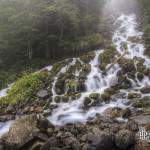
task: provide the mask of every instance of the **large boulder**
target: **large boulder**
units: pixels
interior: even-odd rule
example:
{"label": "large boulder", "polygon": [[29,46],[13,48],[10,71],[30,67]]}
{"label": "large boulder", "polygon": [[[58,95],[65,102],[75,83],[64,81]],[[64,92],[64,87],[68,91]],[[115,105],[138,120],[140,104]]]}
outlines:
{"label": "large boulder", "polygon": [[130,147],[134,146],[135,142],[135,137],[134,133],[128,130],[122,129],[124,130],[121,130],[116,134],[115,141],[117,147],[122,150],[126,150],[132,148]]}
{"label": "large boulder", "polygon": [[[9,132],[2,136],[2,142],[3,144],[6,148],[6,150],[11,150],[9,149],[16,150],[20,148],[25,146],[23,145],[28,145],[29,142],[32,146],[38,141],[36,140],[44,142],[45,141],[47,137],[43,135],[43,133],[46,133],[48,128],[53,128],[53,127],[49,122],[48,120],[37,117],[39,116],[33,115],[29,115],[27,116],[21,117],[21,118],[16,120],[12,125],[9,130]],[[33,140],[33,144],[32,142]],[[42,134],[42,137],[41,135]]]}
{"label": "large boulder", "polygon": [[111,150],[115,149],[115,139],[114,141],[115,137],[112,133],[106,132],[102,132],[97,136],[93,137],[93,139],[91,145],[88,145],[90,146],[86,149],[89,150]]}
{"label": "large boulder", "polygon": [[150,86],[145,86],[147,87],[142,88],[140,91],[144,94],[149,94],[150,92]]}

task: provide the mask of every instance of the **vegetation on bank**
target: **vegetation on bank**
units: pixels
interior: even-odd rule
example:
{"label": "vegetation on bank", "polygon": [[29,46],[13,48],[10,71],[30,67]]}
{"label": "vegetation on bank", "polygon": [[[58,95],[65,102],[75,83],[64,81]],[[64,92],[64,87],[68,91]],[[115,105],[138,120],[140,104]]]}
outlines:
{"label": "vegetation on bank", "polygon": [[17,78],[15,76],[10,79],[6,77],[13,75],[12,74],[16,75],[20,72],[26,70],[32,71],[57,60],[71,55],[75,55],[89,49],[94,49],[104,44],[103,43],[102,33],[99,33],[99,24],[101,20],[101,7],[103,6],[104,0],[92,0],[92,4],[90,0],[25,0],[12,0],[10,1],[0,0],[0,54],[0,88],[4,87],[7,83]]}
{"label": "vegetation on bank", "polygon": [[0,98],[0,104],[15,104],[24,101],[32,101],[32,99],[35,99],[37,92],[42,88],[44,88],[46,83],[50,82],[50,76],[48,76],[48,72],[37,72],[39,73],[34,73],[30,74],[26,73],[14,83],[8,92],[7,96],[5,97]]}

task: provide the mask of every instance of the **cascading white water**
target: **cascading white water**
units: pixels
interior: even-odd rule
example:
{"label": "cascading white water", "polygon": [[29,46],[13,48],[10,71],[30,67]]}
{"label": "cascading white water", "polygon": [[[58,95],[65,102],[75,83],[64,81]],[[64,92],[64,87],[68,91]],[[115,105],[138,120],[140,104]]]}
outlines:
{"label": "cascading white water", "polygon": [[8,132],[10,127],[12,123],[12,121],[10,121],[0,124],[0,137],[4,134]]}
{"label": "cascading white water", "polygon": [[[124,108],[129,107],[124,105],[124,103],[128,101],[125,97],[125,99],[117,99],[115,102],[111,100],[109,104],[104,104],[100,106],[90,108],[88,111],[83,110],[82,108],[84,101],[85,97],[94,92],[99,93],[103,93],[104,89],[106,89],[117,83],[117,73],[120,69],[119,65],[117,64],[112,67],[111,68],[104,76],[102,72],[98,67],[99,60],[98,59],[100,54],[104,52],[101,50],[95,52],[95,57],[90,63],[91,67],[91,71],[87,77],[87,79],[85,83],[87,88],[87,92],[81,93],[81,97],[77,100],[66,103],[60,103],[56,109],[53,112],[49,119],[53,124],[58,125],[65,125],[66,123],[85,122],[89,119],[87,118],[93,117],[97,114],[99,114],[103,115],[104,111],[108,108],[117,107]],[[149,57],[144,55],[144,45],[140,41],[142,41],[142,37],[143,33],[136,30],[137,26],[136,18],[135,14],[127,15],[122,14],[115,22],[118,26],[115,32],[114,33],[112,41],[116,46],[117,51],[121,54],[124,54],[124,49],[123,51],[122,46],[125,42],[126,43],[128,48],[128,52],[124,57],[128,59],[132,59],[135,57],[139,57],[144,59],[145,61],[145,65],[150,68],[150,61]],[[143,80],[138,82],[133,80],[129,78],[131,81],[133,85],[133,89],[130,89],[130,91],[134,91],[137,87],[141,88],[145,86],[145,84],[150,84],[150,82],[149,78],[145,76]],[[138,42],[133,42],[129,40],[131,38],[137,38]],[[126,93],[126,95],[130,92],[127,90],[120,90],[120,92]],[[107,65],[110,66],[110,64]]]}
{"label": "cascading white water", "polygon": [[87,91],[83,93],[81,93],[81,97],[79,99],[66,103],[62,103],[58,104],[58,108],[54,110],[51,116],[47,118],[54,124],[57,125],[65,125],[66,123],[85,122],[87,121],[89,117],[93,117],[97,114],[103,114],[103,113],[107,108],[112,107],[119,107],[123,108],[125,107],[123,103],[123,100],[125,103],[125,100],[118,99],[117,101],[109,103],[110,104],[103,104],[102,106],[98,107],[93,107],[87,111],[83,110],[82,108],[85,98],[86,97],[90,95],[90,94],[94,92],[99,93],[103,93],[104,89],[105,89],[116,83],[117,79],[117,73],[119,69],[120,71],[119,65],[116,65],[110,69],[106,75],[103,75],[103,73],[98,67],[99,61],[98,59],[100,54],[104,52],[101,50],[99,50],[95,52],[95,58],[90,62],[91,66],[91,71],[89,75],[88,74],[87,79],[85,83],[87,87]]}

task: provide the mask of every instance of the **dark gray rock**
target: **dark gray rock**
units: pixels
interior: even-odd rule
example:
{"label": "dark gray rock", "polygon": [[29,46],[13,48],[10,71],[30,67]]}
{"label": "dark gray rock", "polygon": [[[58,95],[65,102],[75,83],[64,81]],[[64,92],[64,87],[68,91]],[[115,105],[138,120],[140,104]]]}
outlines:
{"label": "dark gray rock", "polygon": [[124,130],[121,130],[116,134],[115,141],[117,147],[122,150],[127,150],[128,149],[135,144],[135,137],[134,133],[128,130],[122,129]]}
{"label": "dark gray rock", "polygon": [[104,133],[106,132],[102,133],[94,138],[91,145],[88,147],[88,150],[111,150],[115,149],[115,141],[114,143],[115,136],[111,133],[106,133],[108,132]]}

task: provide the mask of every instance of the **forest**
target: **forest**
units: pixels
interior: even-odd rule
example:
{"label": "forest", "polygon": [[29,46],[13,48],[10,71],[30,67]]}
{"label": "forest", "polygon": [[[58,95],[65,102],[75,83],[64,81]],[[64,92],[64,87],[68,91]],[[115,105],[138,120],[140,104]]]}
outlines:
{"label": "forest", "polygon": [[92,0],[92,4],[90,0],[0,0],[0,66],[0,87],[4,87],[7,83],[12,81],[16,74],[26,70],[29,71],[42,67],[47,64],[71,55],[77,55],[82,52],[88,50],[96,48],[103,45],[103,38],[99,29],[101,17],[101,8],[104,2],[103,0]]}

